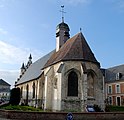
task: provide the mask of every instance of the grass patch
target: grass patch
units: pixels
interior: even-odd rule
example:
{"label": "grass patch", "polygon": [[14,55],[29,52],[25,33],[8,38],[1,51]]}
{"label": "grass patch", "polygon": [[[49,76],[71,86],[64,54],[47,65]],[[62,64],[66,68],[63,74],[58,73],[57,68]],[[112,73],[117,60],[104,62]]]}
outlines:
{"label": "grass patch", "polygon": [[6,106],[0,107],[0,109],[10,110],[14,110],[27,111],[43,111],[43,110],[29,106],[25,106],[15,105],[10,105]]}
{"label": "grass patch", "polygon": [[111,105],[107,106],[107,108],[109,111],[110,112],[124,112],[124,106],[114,106]]}

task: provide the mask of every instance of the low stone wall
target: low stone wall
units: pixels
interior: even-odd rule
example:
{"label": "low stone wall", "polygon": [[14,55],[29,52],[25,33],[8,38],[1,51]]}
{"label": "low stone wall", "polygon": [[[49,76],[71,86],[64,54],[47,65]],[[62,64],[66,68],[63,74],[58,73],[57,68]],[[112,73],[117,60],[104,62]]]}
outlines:
{"label": "low stone wall", "polygon": [[[0,110],[0,115],[1,115],[6,118],[14,120],[66,120],[67,113],[59,112],[30,112],[16,111]],[[124,118],[124,113],[120,112],[122,113],[104,112],[100,113],[98,112],[96,113],[73,113],[74,120],[123,120]]]}

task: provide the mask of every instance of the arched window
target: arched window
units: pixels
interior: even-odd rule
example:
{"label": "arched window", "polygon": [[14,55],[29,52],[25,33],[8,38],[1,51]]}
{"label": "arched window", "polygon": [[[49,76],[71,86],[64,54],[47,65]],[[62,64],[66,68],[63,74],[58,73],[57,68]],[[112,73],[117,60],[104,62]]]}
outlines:
{"label": "arched window", "polygon": [[88,86],[88,93],[87,93],[89,97],[94,97],[94,74],[92,72],[88,72],[87,80]]}
{"label": "arched window", "polygon": [[27,83],[26,90],[26,105],[28,105],[28,101],[29,89],[29,85]]}
{"label": "arched window", "polygon": [[69,74],[68,79],[68,96],[78,96],[78,78],[77,74],[73,71],[72,70]]}
{"label": "arched window", "polygon": [[35,84],[34,82],[32,88],[33,86],[33,98],[35,98]]}

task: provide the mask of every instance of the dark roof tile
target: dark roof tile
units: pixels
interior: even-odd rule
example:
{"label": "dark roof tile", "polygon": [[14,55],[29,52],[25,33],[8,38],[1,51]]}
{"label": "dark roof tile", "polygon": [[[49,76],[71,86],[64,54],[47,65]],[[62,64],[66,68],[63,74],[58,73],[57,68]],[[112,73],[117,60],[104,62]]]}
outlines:
{"label": "dark roof tile", "polygon": [[51,65],[61,61],[76,60],[88,61],[96,63],[99,65],[100,65],[98,61],[96,59],[90,48],[85,39],[83,35],[81,34],[83,33],[78,33],[78,34],[66,41],[66,43],[61,47],[59,51],[55,52],[47,62],[44,67],[45,68]]}
{"label": "dark roof tile", "polygon": [[105,76],[105,82],[115,82],[116,81],[116,77],[117,73],[121,73],[122,75],[122,77],[118,80],[124,80],[124,65],[120,65],[106,69]]}
{"label": "dark roof tile", "polygon": [[2,79],[0,79],[0,85],[11,86],[11,85]]}

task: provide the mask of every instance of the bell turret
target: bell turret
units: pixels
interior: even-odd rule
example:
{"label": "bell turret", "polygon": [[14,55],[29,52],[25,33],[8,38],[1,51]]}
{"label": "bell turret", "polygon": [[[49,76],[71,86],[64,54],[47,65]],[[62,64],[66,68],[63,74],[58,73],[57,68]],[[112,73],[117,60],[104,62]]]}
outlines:
{"label": "bell turret", "polygon": [[56,31],[56,51],[58,51],[61,47],[70,37],[69,30],[70,32],[69,26],[65,23],[64,22],[60,23],[58,26],[57,24]]}
{"label": "bell turret", "polygon": [[62,7],[62,12],[61,10],[62,14],[62,22],[61,23],[57,25],[56,30],[56,51],[58,51],[61,47],[70,37],[69,31],[70,31],[69,27],[64,21],[64,14],[63,16],[64,11],[64,9],[63,11],[64,6],[60,6]]}

